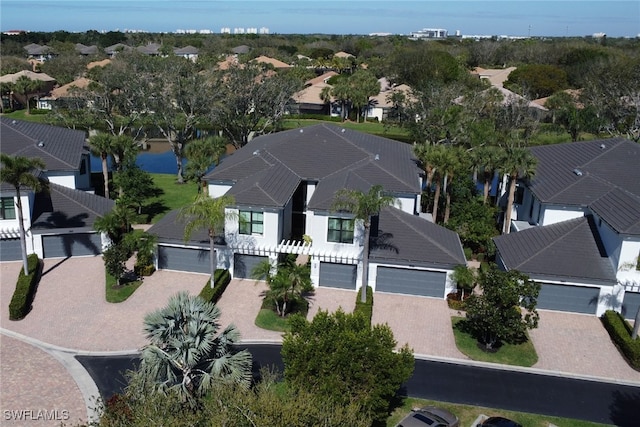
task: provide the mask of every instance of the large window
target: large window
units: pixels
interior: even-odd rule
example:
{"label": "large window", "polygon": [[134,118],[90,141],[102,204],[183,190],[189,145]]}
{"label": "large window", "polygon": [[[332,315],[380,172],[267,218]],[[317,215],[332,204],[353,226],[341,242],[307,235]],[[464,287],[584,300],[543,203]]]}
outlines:
{"label": "large window", "polygon": [[328,236],[327,238],[328,242],[343,243],[353,243],[354,233],[354,219],[338,218],[334,218],[330,217],[328,221]]}
{"label": "large window", "polygon": [[247,211],[242,211],[242,209],[239,213],[239,221],[240,219],[239,230],[240,234],[251,235],[263,235],[263,212]]}
{"label": "large window", "polygon": [[0,219],[6,219],[4,220],[12,219],[16,219],[16,214],[14,201],[14,197],[2,197],[0,200]]}

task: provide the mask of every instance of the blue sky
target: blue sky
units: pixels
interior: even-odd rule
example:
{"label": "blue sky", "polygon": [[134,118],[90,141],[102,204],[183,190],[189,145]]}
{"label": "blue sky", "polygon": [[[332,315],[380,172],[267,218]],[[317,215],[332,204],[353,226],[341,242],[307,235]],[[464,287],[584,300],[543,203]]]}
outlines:
{"label": "blue sky", "polygon": [[172,32],[178,29],[208,29],[216,33],[223,27],[257,27],[268,27],[271,33],[283,33],[368,34],[374,32],[405,34],[424,28],[445,28],[452,34],[457,30],[466,35],[583,36],[603,32],[612,37],[634,37],[640,34],[640,0],[624,1],[583,0],[579,1],[546,0],[448,1],[417,0],[413,1],[373,0],[314,1],[306,0],[272,1],[164,0],[0,0],[0,30],[5,31],[15,29],[31,31],[142,30],[153,32]]}

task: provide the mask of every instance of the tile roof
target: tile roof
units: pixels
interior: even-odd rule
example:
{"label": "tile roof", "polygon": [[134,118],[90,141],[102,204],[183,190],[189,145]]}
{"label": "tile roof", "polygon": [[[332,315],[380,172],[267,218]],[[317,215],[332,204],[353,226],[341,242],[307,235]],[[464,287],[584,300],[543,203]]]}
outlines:
{"label": "tile roof", "polygon": [[47,171],[66,171],[80,169],[82,155],[87,152],[85,132],[43,124],[16,120],[5,117],[0,117],[0,147],[2,152],[12,156],[20,156],[32,158],[41,158],[45,163]]}
{"label": "tile roof", "polygon": [[71,92],[72,88],[76,88],[83,89],[88,87],[92,80],[88,79],[84,77],[82,77],[64,85],[56,88],[52,90],[49,96],[45,97],[41,97],[41,99],[48,99],[55,100],[61,98],[69,97]]}
{"label": "tile roof", "polygon": [[494,238],[498,254],[507,269],[520,271],[530,275],[532,279],[541,280],[560,280],[584,283],[615,285],[616,281],[616,272],[603,247],[591,215],[550,225],[530,228],[519,232],[500,236]]}
{"label": "tile roof", "polygon": [[[336,184],[348,182],[347,178],[341,179],[340,175],[349,172],[370,186],[379,184],[392,193],[420,194],[419,178],[421,171],[418,167],[410,145],[396,141],[326,124],[319,125],[261,136],[226,158],[204,178],[210,182],[226,182],[239,185],[236,197],[251,189],[265,193],[260,199],[266,204],[269,198],[285,206],[285,198],[300,181],[315,181],[319,183],[317,190],[318,195],[332,193],[345,186]],[[315,192],[308,206],[315,206],[316,200]],[[237,203],[246,201],[242,197]],[[270,202],[265,206],[274,206]]]}
{"label": "tile roof", "polygon": [[271,64],[274,68],[291,68],[291,65],[287,64],[280,60],[262,55],[252,60],[253,61],[259,63]]}
{"label": "tile roof", "polygon": [[388,249],[375,248],[375,243],[371,247],[370,262],[400,263],[404,265],[411,263],[422,266],[451,269],[457,265],[466,264],[466,260],[458,234],[418,216],[409,214],[393,207],[387,207],[380,211],[377,236],[374,236],[374,243],[377,237]]}
{"label": "tile roof", "polygon": [[16,83],[19,78],[24,76],[32,80],[37,80],[45,82],[55,82],[56,79],[44,73],[38,73],[31,71],[27,70],[23,70],[16,73],[10,74],[6,74],[0,77],[0,83]]}
{"label": "tile roof", "polygon": [[96,219],[108,213],[115,205],[115,201],[83,191],[69,188],[50,182],[48,191],[43,191],[36,193],[31,230],[36,234],[44,233],[48,231],[64,228],[72,228],[86,230],[93,230],[93,226]]}
{"label": "tile roof", "polygon": [[[637,234],[637,228],[624,226],[640,219],[638,207],[640,200],[640,144],[621,138],[613,139],[588,141],[532,147],[531,152],[538,160],[535,177],[530,181],[530,188],[534,194],[542,203],[596,208],[599,216],[619,232]],[[613,204],[615,200],[620,201],[615,208]]]}

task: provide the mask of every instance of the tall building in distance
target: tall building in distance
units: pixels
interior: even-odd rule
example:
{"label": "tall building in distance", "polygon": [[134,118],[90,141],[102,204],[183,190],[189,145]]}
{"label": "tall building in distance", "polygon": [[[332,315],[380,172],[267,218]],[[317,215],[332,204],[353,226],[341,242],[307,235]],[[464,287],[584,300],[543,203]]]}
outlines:
{"label": "tall building in distance", "polygon": [[445,29],[441,29],[423,28],[423,29],[410,33],[410,38],[415,39],[440,39],[447,38],[449,32]]}

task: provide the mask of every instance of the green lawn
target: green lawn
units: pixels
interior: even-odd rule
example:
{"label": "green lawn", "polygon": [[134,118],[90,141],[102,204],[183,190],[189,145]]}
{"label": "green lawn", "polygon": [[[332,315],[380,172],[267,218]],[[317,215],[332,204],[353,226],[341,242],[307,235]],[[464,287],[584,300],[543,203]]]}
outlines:
{"label": "green lawn", "polygon": [[13,119],[39,123],[47,123],[48,114],[27,114],[27,109],[17,110],[10,113],[2,114],[3,116],[8,117]]}
{"label": "green lawn", "polygon": [[531,340],[524,343],[515,345],[509,344],[502,345],[496,352],[492,353],[486,352],[479,348],[476,340],[468,334],[461,331],[456,325],[464,318],[460,317],[452,317],[452,323],[456,345],[461,352],[473,360],[511,365],[530,367],[534,365],[538,359],[537,354]]}
{"label": "green lawn", "polygon": [[441,407],[448,410],[457,416],[460,420],[460,426],[468,427],[472,425],[473,421],[481,414],[489,416],[495,416],[500,415],[518,422],[526,427],[547,427],[551,424],[563,427],[598,427],[605,426],[605,424],[593,423],[579,420],[543,415],[526,413],[490,408],[425,400],[424,399],[406,398],[401,407],[397,408],[387,420],[387,426],[391,427],[396,425],[414,407],[419,407],[430,405]]}
{"label": "green lawn", "polygon": [[163,194],[148,200],[145,204],[143,211],[147,214],[147,223],[156,223],[167,213],[172,210],[181,208],[193,202],[196,197],[198,188],[196,183],[190,182],[178,184],[176,180],[176,175],[172,174],[151,174],[154,182],[163,192]]}
{"label": "green lawn", "polygon": [[306,317],[308,310],[308,303],[302,304],[295,304],[287,314],[285,318],[280,316],[274,311],[274,303],[269,299],[265,298],[263,301],[262,306],[254,322],[255,325],[263,329],[281,332],[287,332],[290,328],[288,319],[293,313],[298,313]]}
{"label": "green lawn", "polygon": [[106,276],[106,301],[112,303],[119,303],[125,301],[128,297],[132,295],[137,288],[142,284],[142,280],[138,280],[130,282],[121,281],[122,284],[120,286],[116,286],[116,282],[115,278],[107,273]]}

